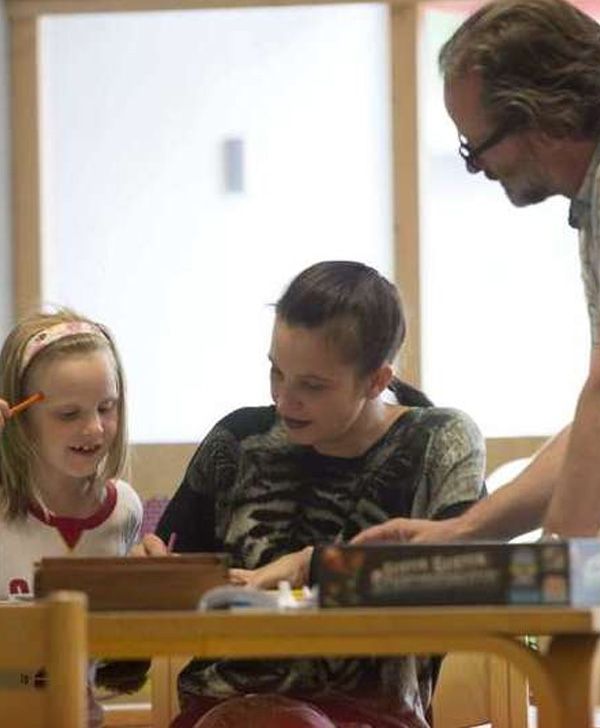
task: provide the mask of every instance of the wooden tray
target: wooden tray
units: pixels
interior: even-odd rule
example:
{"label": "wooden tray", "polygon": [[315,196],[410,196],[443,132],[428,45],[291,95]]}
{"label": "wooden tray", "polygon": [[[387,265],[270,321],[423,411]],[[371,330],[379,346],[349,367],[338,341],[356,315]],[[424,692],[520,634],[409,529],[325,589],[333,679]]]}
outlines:
{"label": "wooden tray", "polygon": [[58,589],[78,590],[87,593],[91,610],[138,610],[195,609],[202,594],[212,587],[228,583],[227,572],[227,558],[225,554],[202,553],[157,557],[43,558],[35,567],[34,588],[36,596],[44,596]]}

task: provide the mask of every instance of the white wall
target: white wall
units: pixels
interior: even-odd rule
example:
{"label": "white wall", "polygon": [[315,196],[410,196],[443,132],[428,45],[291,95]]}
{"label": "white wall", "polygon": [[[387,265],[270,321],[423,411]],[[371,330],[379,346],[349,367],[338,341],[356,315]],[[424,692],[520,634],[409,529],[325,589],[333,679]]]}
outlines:
{"label": "white wall", "polygon": [[[267,360],[272,304],[296,272],[319,259],[361,259],[389,275],[392,267],[392,229],[388,33],[386,7],[370,5],[46,17],[41,23],[41,105],[44,281],[44,300],[69,305],[107,324],[116,334],[130,384],[131,431],[134,442],[197,441],[212,423],[235,407],[269,402]],[[242,139],[245,147],[245,186],[243,192],[228,192],[223,186],[223,148],[229,138]]]}
{"label": "white wall", "polygon": [[12,265],[10,237],[10,198],[9,194],[10,174],[9,117],[8,44],[8,31],[5,8],[4,4],[0,4],[0,339],[3,339],[12,323]]}

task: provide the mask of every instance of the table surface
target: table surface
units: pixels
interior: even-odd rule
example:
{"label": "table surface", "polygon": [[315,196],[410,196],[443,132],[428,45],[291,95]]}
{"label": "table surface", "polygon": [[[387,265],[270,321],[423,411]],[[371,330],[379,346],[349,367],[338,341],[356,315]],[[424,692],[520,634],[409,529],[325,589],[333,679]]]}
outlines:
{"label": "table surface", "polygon": [[[431,654],[458,651],[488,652],[506,658],[529,679],[538,704],[538,725],[543,728],[592,728],[596,678],[595,679],[600,629],[600,608],[512,606],[454,606],[291,610],[283,612],[242,610],[233,612],[145,611],[93,612],[89,614],[89,646],[92,656],[113,658],[140,658],[193,654],[199,657],[272,658],[330,656],[344,657],[366,655],[390,656],[405,654]],[[546,653],[530,649],[515,637],[526,634],[552,636],[549,648]]]}
{"label": "table surface", "polygon": [[[179,647],[186,654],[193,643],[206,654],[217,656],[229,654],[233,643],[247,655],[251,653],[252,643],[270,643],[263,655],[277,653],[277,641],[281,640],[282,650],[289,650],[291,641],[315,639],[337,639],[342,649],[345,640],[367,639],[379,642],[393,636],[399,638],[421,637],[425,634],[433,640],[442,635],[469,638],[476,634],[503,636],[534,635],[600,635],[600,607],[586,608],[511,605],[507,606],[455,606],[327,609],[288,610],[283,612],[242,610],[230,612],[162,611],[145,611],[91,612],[89,620],[90,649],[95,654],[127,656],[135,642],[135,653],[146,649],[145,655],[177,654]],[[301,649],[299,655],[307,652]]]}

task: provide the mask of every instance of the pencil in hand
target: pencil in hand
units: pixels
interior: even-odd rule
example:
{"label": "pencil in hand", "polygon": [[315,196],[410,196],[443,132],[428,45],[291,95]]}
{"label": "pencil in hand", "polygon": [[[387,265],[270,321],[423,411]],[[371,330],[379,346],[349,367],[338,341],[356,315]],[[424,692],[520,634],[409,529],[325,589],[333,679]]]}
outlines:
{"label": "pencil in hand", "polygon": [[28,397],[24,400],[15,405],[9,409],[9,416],[13,416],[25,410],[35,403],[43,400],[45,395],[41,392],[37,392],[32,395]]}
{"label": "pencil in hand", "polygon": [[166,546],[167,550],[167,553],[172,553],[177,539],[177,533],[175,532],[171,532]]}

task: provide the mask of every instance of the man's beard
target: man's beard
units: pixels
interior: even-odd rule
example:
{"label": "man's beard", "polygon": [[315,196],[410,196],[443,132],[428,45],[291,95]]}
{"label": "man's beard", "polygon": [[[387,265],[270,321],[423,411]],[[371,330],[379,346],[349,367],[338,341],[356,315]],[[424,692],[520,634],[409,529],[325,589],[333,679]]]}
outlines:
{"label": "man's beard", "polygon": [[539,203],[545,200],[554,193],[548,189],[548,186],[540,182],[529,181],[525,184],[515,186],[501,181],[504,190],[511,203],[517,207],[523,207]]}

